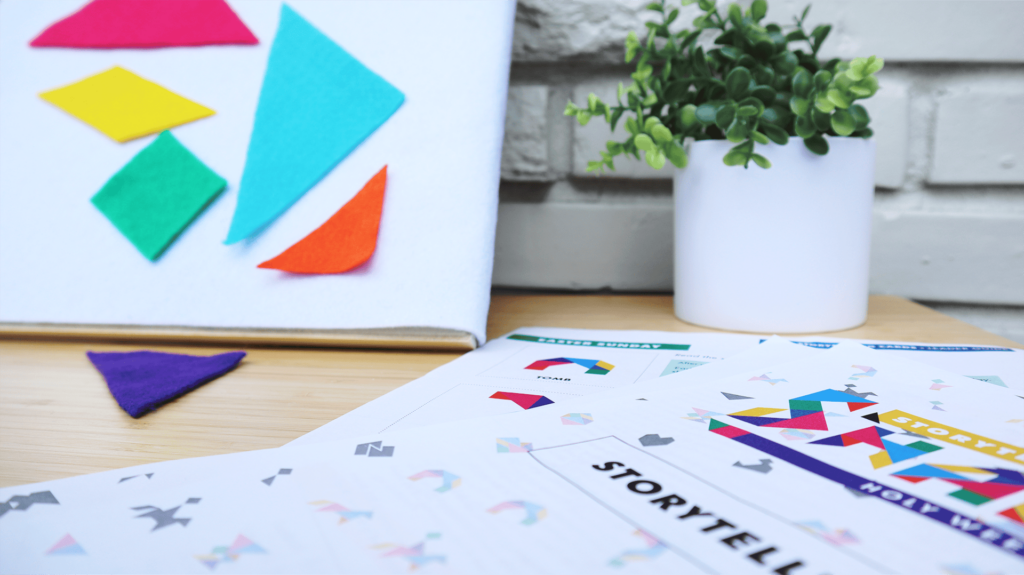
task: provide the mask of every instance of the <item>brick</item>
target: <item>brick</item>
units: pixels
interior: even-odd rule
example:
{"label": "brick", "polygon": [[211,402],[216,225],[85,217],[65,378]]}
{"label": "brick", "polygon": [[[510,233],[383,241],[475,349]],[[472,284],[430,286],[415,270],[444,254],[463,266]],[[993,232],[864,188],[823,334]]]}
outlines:
{"label": "brick", "polygon": [[[586,204],[502,203],[499,209],[493,284],[497,286],[586,290],[601,289],[672,292],[673,207],[669,202],[662,204]],[[922,300],[1024,306],[1024,236],[1024,214],[974,215],[888,212],[876,210],[872,242],[871,293],[888,293]]]}
{"label": "brick", "polygon": [[902,186],[907,168],[908,140],[909,121],[908,117],[909,99],[906,85],[883,78],[880,82],[882,88],[870,99],[857,101],[868,109],[876,145],[875,183],[877,187],[895,189]]}
{"label": "brick", "polygon": [[607,205],[528,203],[504,203],[499,206],[493,284],[499,286],[585,290],[594,289],[671,291],[672,287],[672,232],[673,210],[669,201],[661,205]]}
{"label": "brick", "polygon": [[547,123],[548,90],[547,86],[513,86],[509,88],[501,166],[502,179],[516,181],[533,181],[549,179]]}
{"label": "brick", "polygon": [[987,89],[961,88],[939,99],[936,115],[932,162],[928,177],[929,182],[937,184],[1024,184],[1024,141],[1020,138],[1024,130],[1024,85],[1003,87],[997,85]]}
{"label": "brick", "polygon": [[[572,175],[579,177],[605,177],[631,179],[671,179],[675,168],[669,164],[660,170],[653,169],[642,160],[637,160],[631,157],[620,156],[615,159],[615,171],[606,170],[604,176],[586,170],[588,161],[600,160],[600,152],[606,149],[606,142],[610,140],[623,141],[628,137],[624,127],[625,117],[621,119],[615,132],[611,132],[609,124],[602,117],[595,117],[585,126],[581,126],[573,119]],[[573,101],[582,106],[586,104],[588,95],[592,92],[608,104],[616,102],[618,79],[605,79],[578,85],[573,92]],[[630,80],[627,75],[622,81],[627,84]]]}

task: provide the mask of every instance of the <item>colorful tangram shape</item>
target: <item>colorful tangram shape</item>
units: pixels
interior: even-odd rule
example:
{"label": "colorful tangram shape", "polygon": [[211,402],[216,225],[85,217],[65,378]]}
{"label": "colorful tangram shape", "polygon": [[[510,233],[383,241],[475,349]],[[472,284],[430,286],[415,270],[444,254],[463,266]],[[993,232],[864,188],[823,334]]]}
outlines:
{"label": "colorful tangram shape", "polygon": [[989,375],[983,376],[978,375],[974,376],[967,376],[967,377],[995,385],[1000,386],[1005,388],[1008,387],[1004,381],[999,376],[995,375]]}
{"label": "colorful tangram shape", "polygon": [[974,505],[980,505],[1024,490],[1024,474],[1014,470],[999,468],[982,468],[978,467],[932,464],[922,464],[891,474],[904,480],[917,483],[932,479],[938,479],[957,485],[960,489],[948,495]]}
{"label": "colorful tangram shape", "polygon": [[282,3],[279,27],[271,49],[239,190],[238,201],[225,244],[232,244],[258,233],[283,213],[398,110],[404,100],[403,93],[365,66],[287,5]]}
{"label": "colorful tangram shape", "polygon": [[542,395],[525,394],[499,391],[491,395],[490,398],[495,399],[507,400],[512,401],[524,409],[530,409],[554,403],[552,400]]}
{"label": "colorful tangram shape", "polygon": [[443,493],[451,490],[461,485],[461,477],[443,470],[424,470],[409,477],[410,480],[415,481],[426,478],[441,478],[441,485],[435,489],[436,492]]}
{"label": "colorful tangram shape", "polygon": [[[426,555],[425,550],[426,540],[413,546],[406,546],[389,543],[385,543],[372,546],[371,548],[380,550],[387,549],[380,557],[396,557],[401,558],[409,562],[410,572],[432,563],[437,563],[444,564],[446,561],[446,556],[442,555]],[[426,535],[426,539],[437,539],[441,535],[434,532]]]}
{"label": "colorful tangram shape", "polygon": [[940,391],[945,388],[953,386],[944,383],[942,379],[936,379],[932,381],[932,385],[928,388],[931,390]]}
{"label": "colorful tangram shape", "polygon": [[159,132],[212,115],[214,111],[174,93],[119,66],[67,86],[42,93],[41,98],[57,106],[118,142],[124,142]]}
{"label": "colorful tangram shape", "polygon": [[797,525],[808,531],[821,537],[834,545],[841,546],[859,543],[859,540],[847,529],[829,529],[825,524],[820,521],[809,521],[799,522]]}
{"label": "colorful tangram shape", "polygon": [[310,501],[310,505],[318,506],[317,512],[325,512],[334,513],[340,517],[338,524],[343,524],[351,520],[363,517],[368,519],[372,518],[372,512],[368,511],[357,511],[351,510],[335,502],[326,500]]}
{"label": "colorful tangram shape", "polygon": [[525,453],[532,450],[532,443],[524,442],[520,442],[518,437],[510,437],[506,438],[497,438],[497,453]]}
{"label": "colorful tangram shape", "polygon": [[217,546],[213,548],[209,554],[200,555],[196,555],[195,558],[212,570],[221,562],[235,562],[244,554],[265,554],[266,552],[262,547],[254,542],[244,535],[239,534],[233,544],[229,546]]}
{"label": "colorful tangram shape", "polygon": [[693,408],[695,412],[688,413],[683,419],[700,423],[708,423],[710,416],[721,416],[725,414],[699,408]]}
{"label": "colorful tangram shape", "polygon": [[49,556],[54,555],[88,555],[82,546],[69,534],[65,534],[62,538],[44,553]]}
{"label": "colorful tangram shape", "polygon": [[87,356],[104,378],[112,395],[123,410],[133,417],[137,418],[178,397],[234,369],[245,356],[245,352],[231,352],[210,356],[197,356],[144,350],[131,352],[87,352]]}
{"label": "colorful tangram shape", "polygon": [[560,365],[575,364],[587,368],[586,374],[605,375],[616,366],[600,360],[573,358],[561,357],[535,361],[525,368],[529,370],[544,370],[550,367]]}
{"label": "colorful tangram shape", "polygon": [[942,448],[924,441],[917,441],[906,445],[902,445],[882,438],[895,433],[874,425],[859,430],[848,432],[811,442],[813,444],[846,447],[862,443],[877,447],[880,451],[870,456],[871,465],[876,469],[913,458],[942,449]]}
{"label": "colorful tangram shape", "polygon": [[523,509],[525,512],[525,517],[521,522],[522,525],[530,526],[547,517],[547,512],[545,508],[537,504],[525,501],[507,501],[494,506],[487,510],[489,513],[496,514],[506,510],[517,509]]}
{"label": "colorful tangram shape", "polygon": [[829,430],[821,403],[846,403],[851,412],[876,404],[875,403],[841,391],[828,389],[789,400],[789,417],[765,417],[772,414],[787,411],[779,408],[755,408],[735,413],[729,415],[741,421],[761,427],[769,427],[810,430]]}
{"label": "colorful tangram shape", "polygon": [[593,416],[589,413],[567,413],[560,418],[563,425],[577,425],[579,426],[586,425],[593,422],[594,420]]}
{"label": "colorful tangram shape", "polygon": [[1023,504],[1009,508],[998,513],[998,514],[1024,526],[1024,502]]}
{"label": "colorful tangram shape", "polygon": [[226,187],[226,180],[212,171],[179,142],[170,132],[163,132],[150,144],[139,152],[92,197],[91,202],[148,260],[155,261]]}
{"label": "colorful tangram shape", "polygon": [[78,11],[51,25],[30,43],[34,47],[106,48],[149,48],[235,44],[249,45],[258,44],[258,40],[223,0],[93,0]]}
{"label": "colorful tangram shape", "polygon": [[664,544],[651,535],[641,530],[638,530],[633,533],[642,539],[645,547],[637,549],[630,549],[623,552],[618,556],[609,561],[609,565],[616,567],[622,567],[627,563],[632,562],[653,560],[663,553],[667,548]]}
{"label": "colorful tangram shape", "polygon": [[787,380],[779,378],[775,379],[771,378],[766,374],[762,374],[762,375],[755,377],[750,378],[748,381],[764,381],[769,383],[773,386],[778,383],[783,382],[788,382]]}
{"label": "colorful tangram shape", "polygon": [[259,268],[274,269],[301,274],[335,274],[349,271],[365,263],[375,252],[387,178],[386,165],[350,200],[321,226],[277,256],[260,264]]}
{"label": "colorful tangram shape", "polygon": [[858,380],[863,378],[872,377],[876,375],[877,371],[875,368],[868,366],[852,365],[851,367],[858,369],[862,372],[860,373],[855,373],[847,379],[854,380]]}

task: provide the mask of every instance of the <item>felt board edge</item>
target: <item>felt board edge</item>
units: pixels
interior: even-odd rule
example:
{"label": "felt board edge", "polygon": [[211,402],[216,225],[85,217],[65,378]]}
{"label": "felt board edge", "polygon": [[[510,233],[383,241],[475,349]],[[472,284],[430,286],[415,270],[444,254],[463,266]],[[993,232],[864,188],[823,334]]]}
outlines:
{"label": "felt board edge", "polygon": [[477,347],[477,340],[471,333],[460,330],[424,327],[326,330],[307,329],[211,328],[199,327],[25,323],[0,322],[0,339],[99,341],[142,343],[205,344],[222,344],[285,347],[373,348],[384,349],[446,351],[471,351]]}

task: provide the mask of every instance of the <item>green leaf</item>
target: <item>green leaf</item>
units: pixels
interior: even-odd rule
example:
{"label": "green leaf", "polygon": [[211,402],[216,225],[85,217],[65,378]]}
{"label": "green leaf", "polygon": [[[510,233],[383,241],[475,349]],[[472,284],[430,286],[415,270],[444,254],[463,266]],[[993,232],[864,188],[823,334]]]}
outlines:
{"label": "green leaf", "polygon": [[801,22],[806,19],[807,16],[812,5],[808,4],[804,9],[801,14],[800,19]]}
{"label": "green leaf", "polygon": [[591,112],[596,112],[599,101],[597,97],[593,92],[588,95],[588,107]]}
{"label": "green leaf", "polygon": [[786,51],[775,56],[772,61],[777,71],[782,73],[784,75],[789,75],[795,70],[799,63],[797,57],[793,52]]}
{"label": "green leaf", "polygon": [[701,10],[707,12],[711,10],[715,7],[715,0],[698,0],[698,4]]}
{"label": "green leaf", "polygon": [[837,107],[843,109],[850,108],[853,99],[848,97],[838,90],[834,88],[828,90],[827,95],[828,99]]}
{"label": "green leaf", "polygon": [[718,111],[717,106],[706,103],[698,106],[695,112],[696,119],[702,124],[706,125],[710,125],[715,123],[717,112]]}
{"label": "green leaf", "polygon": [[645,7],[649,10],[660,12],[663,12],[663,8],[659,2],[651,2]]}
{"label": "green leaf", "polygon": [[801,69],[793,76],[792,85],[792,90],[794,94],[803,98],[807,97],[811,89],[812,78],[809,72],[805,69]]}
{"label": "green leaf", "polygon": [[565,107],[564,114],[566,116],[575,116],[579,110],[579,107],[574,104],[570,99]]}
{"label": "green leaf", "polygon": [[771,164],[769,160],[763,156],[755,153],[751,155],[751,159],[760,167],[764,169],[767,169],[771,167]]}
{"label": "green leaf", "polygon": [[823,92],[818,92],[815,97],[814,104],[816,109],[824,113],[830,113],[836,108],[835,104],[828,98],[827,94]]}
{"label": "green leaf", "polygon": [[661,124],[658,124],[652,128],[651,133],[655,141],[661,144],[673,141],[673,134],[668,128]]}
{"label": "green leaf", "polygon": [[650,152],[656,148],[654,142],[651,137],[645,134],[638,134],[634,139],[634,144],[637,148],[646,152]]}
{"label": "green leaf", "polygon": [[653,71],[653,67],[648,64],[639,64],[636,71],[630,76],[639,83],[645,80],[650,76]]}
{"label": "green leaf", "polygon": [[621,154],[623,151],[623,144],[613,141],[607,141],[606,144],[606,148],[611,155],[613,156]]}
{"label": "green leaf", "polygon": [[831,124],[830,123],[829,114],[822,112],[815,108],[811,110],[811,119],[814,125],[819,132],[827,132],[830,128]]}
{"label": "green leaf", "polygon": [[884,60],[881,58],[877,58],[874,56],[868,57],[868,62],[865,71],[867,74],[872,75],[880,71],[884,66]]}
{"label": "green leaf", "polygon": [[619,82],[617,89],[617,99],[621,104],[621,100],[626,91],[626,90],[623,83]]}
{"label": "green leaf", "polygon": [[590,120],[592,116],[590,112],[586,110],[579,110],[577,114],[577,120],[581,126],[585,126]]}
{"label": "green leaf", "polygon": [[810,100],[796,96],[793,96],[790,100],[790,108],[793,113],[798,116],[804,116],[808,113],[811,104]]}
{"label": "green leaf", "polygon": [[666,25],[670,24],[675,21],[679,14],[679,10],[677,9],[673,9],[669,14],[665,22]]}
{"label": "green leaf", "polygon": [[723,158],[723,162],[728,166],[734,166],[743,165],[747,160],[746,154],[740,151],[733,149],[726,154]]}
{"label": "green leaf", "polygon": [[727,76],[725,80],[727,93],[735,99],[740,99],[748,92],[751,79],[751,74],[747,68],[740,66],[733,69]]}
{"label": "green leaf", "polygon": [[698,46],[693,52],[692,50],[691,63],[695,72],[700,76],[709,77],[711,74],[704,54],[703,47]]}
{"label": "green leaf", "polygon": [[797,136],[805,139],[814,136],[817,132],[817,130],[813,123],[809,118],[801,116],[796,118],[794,125],[794,130]]}
{"label": "green leaf", "polygon": [[815,73],[813,78],[815,86],[818,90],[823,90],[828,87],[828,86],[831,81],[832,77],[831,73],[825,70],[820,70]]}
{"label": "green leaf", "polygon": [[828,153],[829,149],[827,141],[820,135],[816,135],[809,138],[804,138],[804,143],[808,150],[817,155],[824,155]]}
{"label": "green leaf", "polygon": [[741,50],[735,47],[731,46],[724,46],[716,51],[728,59],[734,61],[739,59],[743,54]]}
{"label": "green leaf", "polygon": [[624,108],[618,108],[613,111],[609,120],[610,127],[611,131],[614,131],[619,120],[621,116],[624,112]]}
{"label": "green leaf", "polygon": [[587,167],[586,171],[588,172],[603,171],[604,163],[595,161],[590,161],[587,163]]}
{"label": "green leaf", "polygon": [[666,156],[660,149],[656,148],[645,152],[645,160],[653,169],[659,170],[666,164]]}
{"label": "green leaf", "polygon": [[862,106],[858,104],[854,104],[848,110],[855,121],[857,129],[860,130],[866,128],[870,122],[870,118],[866,109]]}
{"label": "green leaf", "polygon": [[669,161],[677,168],[685,168],[688,162],[688,158],[686,152],[682,147],[676,145],[672,145],[668,147],[666,155],[667,155]]}
{"label": "green leaf", "polygon": [[759,21],[765,17],[768,9],[768,5],[766,0],[754,0],[750,8],[750,14],[753,20]]}
{"label": "green leaf", "polygon": [[757,143],[764,145],[769,143],[768,137],[764,134],[756,130],[755,130],[750,133],[751,138]]}
{"label": "green leaf", "polygon": [[878,89],[878,82],[876,76],[868,76],[852,85],[848,90],[858,98],[867,98],[875,94]]}
{"label": "green leaf", "polygon": [[737,27],[742,27],[742,21],[743,17],[742,10],[738,4],[733,3],[728,6],[728,16],[733,25]]}
{"label": "green leaf", "polygon": [[856,130],[856,122],[852,115],[845,110],[837,110],[831,117],[831,125],[833,130],[840,136],[849,136]]}
{"label": "green leaf", "polygon": [[637,51],[640,45],[637,35],[634,31],[630,31],[627,35],[625,43],[626,50],[625,59],[627,63],[631,62],[635,57]]}
{"label": "green leaf", "polygon": [[752,90],[752,96],[760,100],[766,107],[774,102],[776,95],[776,91],[769,86],[757,86]]}
{"label": "green leaf", "polygon": [[692,104],[687,104],[680,110],[680,119],[684,128],[688,128],[694,125],[697,121],[696,113],[697,107]]}
{"label": "green leaf", "polygon": [[831,31],[831,25],[820,25],[813,30],[811,34],[813,41],[814,51],[817,52],[817,50]]}
{"label": "green leaf", "polygon": [[733,121],[733,122],[726,133],[726,139],[732,142],[740,142],[747,139],[750,131],[748,127],[742,122],[737,119]]}
{"label": "green leaf", "polygon": [[657,94],[652,92],[647,95],[642,102],[643,107],[648,107],[652,106],[658,102]]}
{"label": "green leaf", "polygon": [[785,130],[772,124],[763,123],[758,126],[772,142],[781,145],[787,144],[789,137]]}
{"label": "green leaf", "polygon": [[636,135],[640,133],[640,131],[636,121],[633,117],[629,117],[626,121],[625,126],[626,130],[632,135]]}
{"label": "green leaf", "polygon": [[759,111],[757,107],[753,106],[741,106],[736,110],[736,115],[740,117],[746,117],[758,115]]}
{"label": "green leaf", "polygon": [[715,123],[720,129],[725,130],[730,126],[734,119],[736,114],[736,107],[730,104],[722,107],[717,113],[715,119]]}
{"label": "green leaf", "polygon": [[644,123],[644,132],[651,133],[654,127],[662,124],[659,118],[655,116],[651,116],[646,119]]}
{"label": "green leaf", "polygon": [[873,136],[873,131],[869,128],[865,128],[855,132],[853,135],[856,137],[859,137],[867,139]]}
{"label": "green leaf", "polygon": [[767,40],[756,41],[751,49],[752,54],[757,58],[763,61],[769,60],[774,54],[774,44]]}
{"label": "green leaf", "polygon": [[785,37],[786,42],[791,42],[796,41],[807,40],[807,37],[802,30],[795,30],[788,33]]}

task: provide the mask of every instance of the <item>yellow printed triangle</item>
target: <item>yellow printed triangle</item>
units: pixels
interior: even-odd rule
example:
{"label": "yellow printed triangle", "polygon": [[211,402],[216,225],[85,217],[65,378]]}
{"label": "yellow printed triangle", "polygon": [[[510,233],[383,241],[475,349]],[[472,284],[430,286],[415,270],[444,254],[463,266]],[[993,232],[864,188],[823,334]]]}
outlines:
{"label": "yellow printed triangle", "polygon": [[214,111],[183,97],[116,65],[110,69],[70,85],[39,94],[41,98],[57,106],[119,142],[124,142],[165,130],[212,115]]}
{"label": "yellow printed triangle", "polygon": [[728,414],[732,416],[744,416],[757,417],[764,416],[784,411],[784,409],[770,408],[753,408],[744,411]]}

